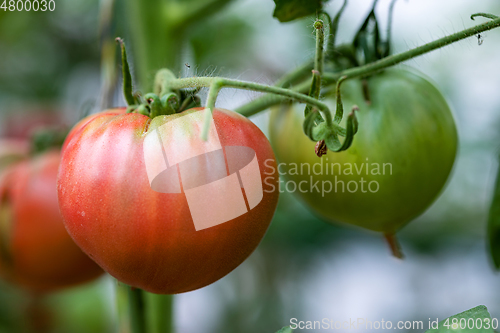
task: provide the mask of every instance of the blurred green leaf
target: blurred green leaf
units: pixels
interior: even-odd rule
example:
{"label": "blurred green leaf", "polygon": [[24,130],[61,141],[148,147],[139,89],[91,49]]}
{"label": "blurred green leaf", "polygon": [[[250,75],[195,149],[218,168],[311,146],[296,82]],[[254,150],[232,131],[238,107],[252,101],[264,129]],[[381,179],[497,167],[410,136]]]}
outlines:
{"label": "blurred green leaf", "polygon": [[[183,70],[190,71],[196,71],[196,75],[212,75],[214,70],[219,75],[218,71],[223,68],[225,71],[237,70],[250,65],[248,63],[250,57],[254,52],[251,41],[253,29],[244,19],[233,16],[224,16],[207,20],[199,24],[190,31],[190,40],[196,65],[196,68],[188,69],[187,67]],[[210,31],[217,31],[217,34],[211,33],[206,33]]]}
{"label": "blurred green leaf", "polygon": [[[481,305],[474,308],[448,318],[440,322],[437,329],[431,329],[426,331],[426,333],[458,333],[462,332],[493,333],[494,331],[492,327],[491,317],[485,305]],[[465,329],[460,328],[465,326]],[[481,319],[478,322],[477,319]],[[468,320],[472,319],[472,321]]]}
{"label": "blurred green leaf", "polygon": [[310,15],[319,12],[323,6],[324,0],[274,0],[276,6],[273,15],[276,18],[281,22],[287,22]]}
{"label": "blurred green leaf", "polygon": [[291,333],[294,331],[288,326],[286,327],[284,327],[275,333]]}
{"label": "blurred green leaf", "polygon": [[488,223],[487,235],[489,243],[489,247],[491,256],[496,269],[500,269],[500,167],[499,165],[496,181],[492,202],[490,207]]}
{"label": "blurred green leaf", "polygon": [[91,69],[99,70],[99,50],[96,38],[98,27],[97,20],[98,0],[74,0],[57,3],[57,10],[50,12],[18,11],[5,13],[1,10],[0,21],[0,97],[3,106],[11,102],[26,104],[57,101],[60,96],[64,94],[69,81],[78,71],[87,72]]}

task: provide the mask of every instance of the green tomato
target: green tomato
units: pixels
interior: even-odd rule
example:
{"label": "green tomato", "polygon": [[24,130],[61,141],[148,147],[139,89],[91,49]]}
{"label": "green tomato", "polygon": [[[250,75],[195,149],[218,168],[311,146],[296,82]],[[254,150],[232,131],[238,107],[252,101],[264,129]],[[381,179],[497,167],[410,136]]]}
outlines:
{"label": "green tomato", "polygon": [[[359,130],[351,147],[346,151],[338,153],[329,152],[320,158],[315,155],[315,142],[310,141],[302,131],[304,105],[282,105],[273,109],[271,114],[270,139],[279,162],[279,170],[284,179],[280,183],[281,188],[295,193],[315,212],[329,221],[342,222],[389,234],[393,233],[423,212],[436,199],[449,177],[457,153],[457,132],[450,108],[441,93],[428,81],[421,76],[407,70],[392,69],[368,78],[364,89],[362,80],[353,79],[345,82],[341,90],[345,113],[349,112],[354,105],[358,106]],[[335,111],[335,97],[332,93],[325,100],[331,111]]]}

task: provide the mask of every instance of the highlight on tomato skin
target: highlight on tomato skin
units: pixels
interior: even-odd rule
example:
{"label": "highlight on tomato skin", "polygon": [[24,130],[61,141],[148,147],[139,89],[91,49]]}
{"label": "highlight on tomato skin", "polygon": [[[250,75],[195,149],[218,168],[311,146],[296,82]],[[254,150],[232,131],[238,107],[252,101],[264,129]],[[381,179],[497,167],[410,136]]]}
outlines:
{"label": "highlight on tomato skin", "polygon": [[[127,113],[122,110],[108,110],[95,115],[78,125],[71,131],[65,144],[58,179],[58,193],[60,208],[67,230],[78,245],[106,271],[123,283],[157,294],[175,294],[202,288],[222,278],[242,263],[257,247],[267,230],[276,209],[279,192],[270,190],[269,185],[264,182],[266,168],[265,164],[276,167],[275,157],[269,142],[260,129],[245,117],[228,110],[214,109],[213,120],[222,147],[239,146],[251,148],[255,153],[263,188],[263,193],[260,202],[244,214],[220,224],[199,231],[195,226],[185,193],[161,193],[152,189],[148,177],[145,160],[144,143],[149,134],[166,124],[182,117],[198,114],[204,108],[194,108],[174,115],[151,118],[141,114]],[[172,136],[164,138],[165,149],[177,149],[180,142],[183,146],[184,151],[198,151],[201,138],[200,133],[191,131],[190,126],[177,126]],[[191,164],[194,173],[211,166],[199,158],[200,164]],[[268,182],[276,188],[278,177],[276,171]],[[196,122],[197,129],[201,128],[201,122]],[[182,177],[183,187],[187,185]]]}
{"label": "highlight on tomato skin", "polygon": [[19,163],[10,166],[0,174],[0,275],[7,281],[24,288],[38,293],[49,292],[91,281],[103,274],[102,269],[85,254],[81,251],[68,234],[64,226],[58,205],[56,183],[60,157],[59,151],[51,150]]}

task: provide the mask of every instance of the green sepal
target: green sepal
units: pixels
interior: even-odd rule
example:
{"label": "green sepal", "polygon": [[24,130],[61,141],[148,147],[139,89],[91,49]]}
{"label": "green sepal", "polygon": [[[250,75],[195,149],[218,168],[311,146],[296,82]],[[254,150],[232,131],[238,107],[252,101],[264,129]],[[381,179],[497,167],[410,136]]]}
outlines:
{"label": "green sepal", "polygon": [[129,105],[131,106],[127,106],[126,113],[132,113],[140,106],[138,105]]}
{"label": "green sepal", "polygon": [[[335,122],[334,121],[330,127],[326,122],[324,122],[316,126],[313,125],[313,113],[309,114],[310,119],[306,118],[304,122],[304,131],[309,130],[306,133],[311,140],[316,142],[324,140],[328,150],[335,152],[340,152],[348,149],[352,144],[354,137],[358,130],[358,121],[355,112],[358,108],[355,106],[347,119],[346,129]],[[343,142],[340,141],[339,136],[345,137]]]}
{"label": "green sepal", "polygon": [[160,115],[164,114],[162,104],[160,99],[157,94],[151,93],[149,93],[144,96],[146,102],[149,106],[151,111],[150,118],[154,118]]}
{"label": "green sepal", "polygon": [[306,135],[307,136],[312,140],[314,141],[313,130],[317,124],[323,122],[323,118],[321,117],[316,109],[312,109],[314,110],[312,111],[307,114],[303,123],[303,130]]}
{"label": "green sepal", "polygon": [[339,139],[337,134],[331,133],[322,140],[324,140],[327,147],[329,151],[337,152],[341,150],[342,144]]}
{"label": "green sepal", "polygon": [[150,112],[147,106],[146,105],[142,104],[134,111],[137,113],[150,117]]}
{"label": "green sepal", "polygon": [[128,105],[132,105],[137,104],[137,101],[133,94],[132,78],[129,65],[128,63],[126,50],[124,41],[120,38],[116,38],[116,41],[120,44],[121,50],[122,67],[123,85],[123,91],[125,99]]}
{"label": "green sepal", "polygon": [[[341,147],[337,150],[338,152],[346,150],[351,146],[354,139],[354,135],[357,133],[358,127],[358,122],[354,109],[349,115],[347,120],[346,133],[344,141]],[[327,146],[330,150],[334,151],[336,150],[331,149],[328,147],[328,143],[327,141]]]}
{"label": "green sepal", "polygon": [[338,124],[340,123],[343,117],[343,105],[340,92],[337,94],[336,103],[336,112],[334,118],[334,122]]}
{"label": "green sepal", "polygon": [[165,110],[166,114],[172,114],[176,113],[176,112],[179,107],[179,102],[178,95],[174,93],[166,93],[168,94],[164,94],[161,98],[161,104],[163,109]]}

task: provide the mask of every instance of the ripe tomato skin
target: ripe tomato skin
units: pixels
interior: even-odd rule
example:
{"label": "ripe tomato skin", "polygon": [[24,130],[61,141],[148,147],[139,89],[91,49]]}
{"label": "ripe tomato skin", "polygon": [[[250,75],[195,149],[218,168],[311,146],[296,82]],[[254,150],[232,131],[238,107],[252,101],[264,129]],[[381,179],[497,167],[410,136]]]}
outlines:
{"label": "ripe tomato skin", "polygon": [[36,292],[47,292],[89,281],[97,277],[103,273],[102,269],[78,248],[65,229],[58,207],[56,182],[61,153],[57,151],[49,151],[29,160],[18,163],[5,170],[0,177],[0,207],[2,211],[0,233],[1,247],[0,264],[0,272],[7,280]]}
{"label": "ripe tomato skin", "polygon": [[[158,294],[175,294],[197,289],[212,283],[226,275],[244,261],[255,249],[267,230],[275,210],[279,193],[263,185],[264,193],[262,201],[254,208],[237,218],[210,228],[196,231],[191,216],[184,193],[168,194],[153,191],[149,184],[144,162],[143,141],[149,131],[183,114],[200,110],[200,108],[188,110],[178,115],[156,117],[152,120],[146,116],[134,113],[124,114],[124,110],[109,110],[94,116],[73,129],[64,148],[58,183],[60,209],[69,232],[78,245],[106,271],[124,283]],[[215,109],[213,117],[222,146],[238,145],[250,147],[256,152],[262,179],[268,176],[263,174],[264,162],[276,166],[275,158],[269,142],[262,132],[249,120],[231,111]],[[277,184],[277,177],[274,173],[272,183]],[[199,138],[189,144],[195,145]],[[189,132],[184,139],[189,140]]]}
{"label": "ripe tomato skin", "polygon": [[[335,181],[356,181],[359,190],[351,194],[346,188],[342,194],[342,183],[324,196],[316,191],[296,194],[315,212],[331,222],[342,222],[385,233],[393,233],[424,211],[436,198],[447,181],[455,159],[457,147],[457,132],[451,112],[441,93],[430,83],[420,76],[409,71],[397,69],[385,71],[368,79],[368,88],[371,104],[366,103],[363,93],[362,81],[358,80],[347,80],[342,87],[342,97],[345,113],[349,112],[353,105],[358,105],[359,130],[355,137],[352,145],[347,151],[339,153],[330,152],[320,159],[314,153],[315,144],[302,133],[303,108],[282,106],[272,110],[270,125],[270,140],[277,155],[279,163],[287,163],[283,170],[292,163],[312,165],[321,162],[325,164],[340,163],[341,167],[335,166],[334,173],[292,175],[288,174],[284,177],[295,182],[308,181],[330,182],[335,186]],[[373,167],[371,171],[350,175],[344,163],[360,168],[365,162]],[[385,175],[374,175],[375,162],[381,171],[384,163],[392,164],[392,175],[387,164]],[[366,187],[370,181],[378,181],[380,190],[371,194]],[[330,95],[325,101],[334,113],[335,99]],[[365,180],[365,194],[359,189],[362,176]]]}

